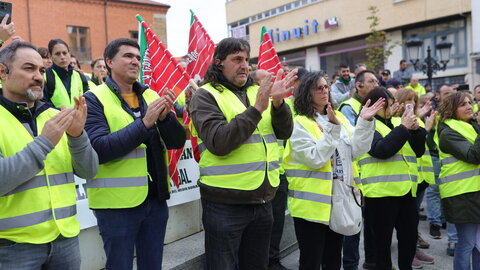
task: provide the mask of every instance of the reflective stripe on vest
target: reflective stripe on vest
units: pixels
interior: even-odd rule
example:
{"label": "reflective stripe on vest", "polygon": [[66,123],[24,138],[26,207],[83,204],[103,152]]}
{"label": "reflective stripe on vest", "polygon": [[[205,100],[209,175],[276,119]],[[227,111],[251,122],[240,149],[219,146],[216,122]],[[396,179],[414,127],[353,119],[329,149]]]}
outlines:
{"label": "reflective stripe on vest", "polygon": [[[407,142],[403,146],[395,155],[387,159],[379,159],[371,156],[368,153],[359,158],[360,172],[361,181],[363,186],[363,192],[366,197],[375,198],[393,196],[402,196],[411,191],[413,196],[416,195],[418,171],[417,159],[413,150]],[[376,130],[385,138],[392,130],[379,120],[376,120]],[[395,123],[395,119],[391,118],[394,126],[400,123]]]}
{"label": "reflective stripe on vest", "polygon": [[[134,207],[142,203],[146,198],[148,191],[148,177],[146,153],[146,146],[141,143],[138,147],[125,155],[115,160],[100,164],[98,172],[94,179],[87,179],[87,191],[89,199],[89,207],[94,209],[119,208],[129,208]],[[89,91],[96,96],[103,106],[103,111],[107,120],[111,134],[122,129],[130,124],[136,119],[122,108],[120,98],[104,83]],[[157,93],[148,89],[141,95],[146,103],[150,104],[159,97]]]}
{"label": "reflective stripe on vest", "polygon": [[[292,155],[292,149],[291,142],[289,139],[286,145],[282,164],[285,169],[285,173],[289,182],[288,205],[291,216],[310,220],[314,220],[321,223],[328,224],[330,219],[332,188],[332,171],[331,162],[327,162],[321,169],[313,169],[303,164],[297,162]],[[305,116],[296,116],[294,120],[295,125],[300,125],[318,141],[323,135],[322,131],[315,121]],[[346,118],[340,112],[336,112],[337,117],[344,128],[348,129]],[[358,173],[355,168],[355,164],[352,164],[353,168],[354,178],[358,178]],[[350,135],[347,131],[349,137]]]}
{"label": "reflective stripe on vest", "polygon": [[[427,143],[425,141],[425,149],[426,149],[425,153],[421,157],[417,159],[418,171],[418,178],[419,176],[418,184],[423,183],[421,182],[425,181],[430,185],[436,184],[435,183],[435,174],[433,168],[433,163]],[[424,123],[421,119],[417,117],[417,120],[420,126],[420,127],[425,128],[425,124]]]}
{"label": "reflective stripe on vest", "polygon": [[[54,219],[54,216],[51,209],[41,211],[32,213],[8,218],[0,219],[0,230],[5,230],[16,229],[36,225]],[[55,208],[54,211],[56,220],[64,219],[75,216],[77,212],[76,205],[68,206],[67,207]]]}
{"label": "reflective stripe on vest", "polygon": [[[467,193],[480,191],[480,165],[468,163],[458,159],[451,155],[443,152],[439,146],[440,143],[438,133],[436,131],[434,139],[439,150],[440,161],[442,165],[440,175],[438,180],[439,182],[440,198],[447,198]],[[476,141],[478,134],[473,126],[469,123],[460,120],[448,119],[443,123],[464,137],[472,144]]]}
{"label": "reflective stripe on vest", "polygon": [[[45,175],[39,175],[34,177],[30,180],[19,186],[13,190],[2,196],[7,196],[11,195],[28,190],[36,188],[43,187],[47,186],[47,180]],[[74,183],[74,173],[62,173],[61,174],[51,175],[48,176],[50,186],[63,185],[63,184]]]}
{"label": "reflective stripe on vest", "polygon": [[74,97],[77,97],[83,94],[83,83],[79,72],[73,69],[70,79],[71,80],[70,85],[70,95],[62,81],[54,69],[52,68],[53,73],[55,78],[55,89],[53,90],[53,94],[51,98],[51,101],[54,106],[59,108],[61,105],[65,105],[68,108],[73,108],[75,104]]}
{"label": "reflective stripe on vest", "polygon": [[[265,171],[271,186],[276,187],[279,183],[279,146],[272,125],[270,106],[262,114],[262,118],[258,124],[252,135],[230,153],[223,156],[218,156],[210,152],[205,146],[201,139],[198,140],[201,157],[199,162],[200,172],[200,182],[205,185],[220,188],[224,188],[242,190],[254,190],[261,186],[265,179]],[[227,123],[231,121],[239,114],[243,113],[247,108],[238,98],[233,92],[222,86],[220,91],[213,88],[209,83],[201,87],[212,95],[226,119]],[[251,86],[246,89],[247,98],[250,104],[254,104],[258,90],[258,86]]]}
{"label": "reflective stripe on vest", "polygon": [[[51,242],[61,234],[65,237],[73,237],[79,234],[80,225],[75,216],[76,206],[76,195],[71,156],[68,145],[67,136],[64,134],[53,150],[46,156],[43,169],[37,175],[0,197],[0,239],[5,239],[15,242],[21,243],[42,244]],[[34,141],[33,137],[21,123],[7,110],[0,105],[0,126],[5,128],[0,129],[0,151],[5,159],[10,157],[25,149],[28,144]],[[35,119],[39,135],[43,130],[45,123],[60,111],[50,108],[40,113]],[[73,209],[66,214],[61,209]]]}

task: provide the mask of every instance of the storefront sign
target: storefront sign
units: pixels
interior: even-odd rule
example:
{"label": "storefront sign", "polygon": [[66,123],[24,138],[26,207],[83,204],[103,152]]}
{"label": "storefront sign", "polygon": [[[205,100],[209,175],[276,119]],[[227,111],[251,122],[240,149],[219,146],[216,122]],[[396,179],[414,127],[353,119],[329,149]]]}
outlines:
{"label": "storefront sign", "polygon": [[[304,26],[296,27],[290,30],[281,30],[277,28],[269,30],[268,32],[273,43],[288,41],[292,39],[302,38],[304,36],[308,36],[311,34],[315,34],[319,33],[320,27],[321,27],[316,19],[312,20],[311,22],[306,18]],[[338,21],[336,17],[333,17],[326,20],[324,25],[325,29],[329,29],[333,28],[338,27]]]}
{"label": "storefront sign", "polygon": [[[192,146],[190,140],[187,140],[180,161],[178,162],[179,178],[179,186],[177,187],[171,182],[171,198],[167,201],[168,207],[173,206],[200,199],[199,190],[197,184],[199,177],[199,168],[197,163],[194,159]],[[92,210],[88,209],[88,198],[86,190],[86,181],[75,176],[76,189],[77,193],[77,218],[79,219],[80,225],[82,230],[91,227],[96,226],[97,222]]]}

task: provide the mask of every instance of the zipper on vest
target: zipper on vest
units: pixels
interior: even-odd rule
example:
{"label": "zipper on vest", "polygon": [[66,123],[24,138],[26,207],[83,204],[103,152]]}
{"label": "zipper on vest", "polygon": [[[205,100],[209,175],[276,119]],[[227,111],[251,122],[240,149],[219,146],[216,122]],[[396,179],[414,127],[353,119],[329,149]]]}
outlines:
{"label": "zipper on vest", "polygon": [[258,125],[256,129],[257,129],[261,138],[262,138],[262,142],[264,147],[266,157],[265,166],[265,170],[264,179],[262,180],[263,192],[262,198],[261,200],[262,204],[264,204],[266,203],[265,199],[267,186],[265,182],[265,180],[266,178],[268,182],[269,181],[268,176],[268,153],[267,149],[266,142],[258,127]]}

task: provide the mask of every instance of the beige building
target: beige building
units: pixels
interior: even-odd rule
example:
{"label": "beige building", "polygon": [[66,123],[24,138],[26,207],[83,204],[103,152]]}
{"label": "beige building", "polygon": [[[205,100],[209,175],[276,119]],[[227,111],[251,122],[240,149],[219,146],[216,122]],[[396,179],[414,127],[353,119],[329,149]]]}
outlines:
{"label": "beige building", "polygon": [[[226,6],[227,22],[230,36],[244,38],[250,41],[252,62],[257,60],[262,26],[266,26],[281,60],[292,66],[302,66],[310,70],[324,70],[332,76],[340,63],[346,63],[352,68],[357,64],[367,61],[365,38],[370,32],[367,18],[370,14],[368,7],[374,5],[378,7],[380,23],[377,30],[385,30],[393,41],[403,41],[414,35],[423,40],[421,59],[426,57],[427,46],[431,47],[435,57],[435,45],[444,35],[452,44],[451,57],[446,70],[437,72],[433,77],[434,88],[442,83],[456,83],[463,84],[466,77],[471,86],[480,83],[480,64],[476,64],[475,52],[480,52],[480,48],[475,47],[473,36],[477,34],[475,40],[480,39],[479,27],[472,27],[472,14],[480,13],[476,8],[472,13],[472,6],[478,6],[475,0],[310,0],[292,1],[288,0],[227,0]],[[400,45],[395,47],[385,66],[393,72],[398,70],[400,60],[407,58],[405,45]],[[418,71],[420,78],[425,79],[427,76]]]}

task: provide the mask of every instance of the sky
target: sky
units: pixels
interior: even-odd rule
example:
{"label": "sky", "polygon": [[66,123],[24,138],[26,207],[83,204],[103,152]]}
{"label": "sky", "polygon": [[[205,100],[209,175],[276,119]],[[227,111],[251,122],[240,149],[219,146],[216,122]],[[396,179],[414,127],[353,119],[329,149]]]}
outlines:
{"label": "sky", "polygon": [[204,0],[200,1],[190,0],[153,0],[162,3],[167,4],[171,6],[167,13],[167,36],[168,48],[174,57],[178,57],[187,54],[190,20],[190,10],[191,8],[206,30],[214,42],[217,43],[224,38],[227,37],[227,30],[225,10],[225,0]]}

